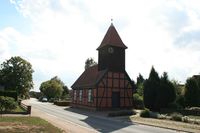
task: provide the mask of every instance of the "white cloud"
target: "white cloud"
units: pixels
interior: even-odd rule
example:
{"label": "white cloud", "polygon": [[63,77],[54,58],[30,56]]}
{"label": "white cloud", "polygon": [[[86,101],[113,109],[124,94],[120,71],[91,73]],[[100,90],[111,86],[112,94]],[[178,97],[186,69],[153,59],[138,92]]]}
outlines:
{"label": "white cloud", "polygon": [[[114,19],[114,24],[124,42],[128,47],[126,54],[126,68],[132,79],[135,79],[139,72],[147,78],[152,64],[160,74],[164,71],[169,72],[170,77],[183,81],[188,77],[199,72],[200,58],[199,52],[194,50],[199,48],[199,39],[194,40],[195,32],[200,30],[199,7],[200,3],[196,0],[189,2],[186,0],[177,1],[171,0],[133,0],[117,1],[113,0],[107,1],[106,0],[96,1],[84,0],[86,1],[74,0],[11,0],[17,9],[26,19],[30,19],[30,24],[31,30],[29,34],[18,31],[11,27],[6,28],[0,31],[0,47],[1,45],[0,56],[4,58],[15,55],[20,55],[30,61],[35,70],[34,79],[37,88],[42,81],[49,79],[53,76],[57,75],[63,78],[69,87],[77,77],[81,74],[84,69],[84,62],[87,57],[94,57],[97,61],[97,53],[96,49],[99,45],[103,38],[112,18]],[[191,45],[181,45],[176,41],[181,38],[185,39],[188,37],[191,41],[187,42]]]}
{"label": "white cloud", "polygon": [[8,57],[9,55],[9,51],[8,53],[9,49],[8,51],[9,48],[7,43],[4,39],[0,38],[0,62],[4,61],[2,60]]}

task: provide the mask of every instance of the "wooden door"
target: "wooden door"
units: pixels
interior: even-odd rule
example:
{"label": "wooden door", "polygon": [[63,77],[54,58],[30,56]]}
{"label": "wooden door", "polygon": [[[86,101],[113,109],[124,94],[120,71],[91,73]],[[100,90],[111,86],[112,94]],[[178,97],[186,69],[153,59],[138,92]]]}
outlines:
{"label": "wooden door", "polygon": [[112,92],[112,108],[119,108],[120,106],[120,93],[118,92]]}

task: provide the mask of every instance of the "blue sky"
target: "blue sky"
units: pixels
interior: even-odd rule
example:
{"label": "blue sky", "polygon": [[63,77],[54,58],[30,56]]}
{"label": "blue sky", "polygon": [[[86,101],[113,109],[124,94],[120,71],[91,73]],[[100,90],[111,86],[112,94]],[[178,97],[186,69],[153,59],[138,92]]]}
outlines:
{"label": "blue sky", "polygon": [[199,37],[200,33],[200,1],[198,0],[134,0],[100,0],[102,1],[94,0],[30,0],[2,0],[0,6],[0,63],[13,56],[20,56],[26,59],[32,64],[34,71],[33,77],[34,83],[34,90],[38,90],[41,82],[48,80],[54,76],[60,77],[69,88],[84,70],[84,62],[89,57],[93,57],[97,62],[98,56],[96,49],[100,44],[111,22],[111,18],[123,41],[129,47],[126,51],[126,70],[134,81],[140,72],[146,79],[153,64],[160,75],[165,71],[168,72],[170,79],[174,79],[184,83],[188,76],[195,74],[199,74],[200,58],[200,41]]}
{"label": "blue sky", "polygon": [[23,15],[18,12],[17,11],[16,7],[15,6],[11,4],[9,0],[2,0],[0,6],[0,29],[3,29],[5,27],[11,26],[16,29],[21,31],[25,32],[27,31],[28,33],[27,27],[28,29],[28,21],[27,19],[23,17]]}

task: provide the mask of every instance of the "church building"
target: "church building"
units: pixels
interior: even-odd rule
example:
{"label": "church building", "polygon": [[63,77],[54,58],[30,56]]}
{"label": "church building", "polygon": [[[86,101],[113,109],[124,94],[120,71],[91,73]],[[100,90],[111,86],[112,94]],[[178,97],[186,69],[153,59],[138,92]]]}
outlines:
{"label": "church building", "polygon": [[130,78],[127,73],[125,69],[125,51],[127,47],[123,42],[120,37],[113,24],[111,24],[100,45],[97,49],[98,51],[98,64],[94,66],[90,67],[84,71],[71,87],[72,87],[72,107],[77,107],[88,108],[96,110],[106,110],[120,108],[120,109],[127,108],[131,108],[133,105],[133,85]]}

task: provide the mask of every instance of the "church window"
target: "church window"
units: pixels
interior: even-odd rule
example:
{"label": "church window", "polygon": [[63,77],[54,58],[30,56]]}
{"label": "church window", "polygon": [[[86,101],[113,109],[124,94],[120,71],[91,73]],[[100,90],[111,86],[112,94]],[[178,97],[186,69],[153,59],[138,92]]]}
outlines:
{"label": "church window", "polygon": [[76,99],[77,94],[76,96],[76,90],[74,90],[74,102]]}
{"label": "church window", "polygon": [[93,100],[92,93],[92,89],[89,89],[88,92],[88,102],[92,102]]}
{"label": "church window", "polygon": [[80,90],[79,93],[79,101],[82,101],[82,90]]}

